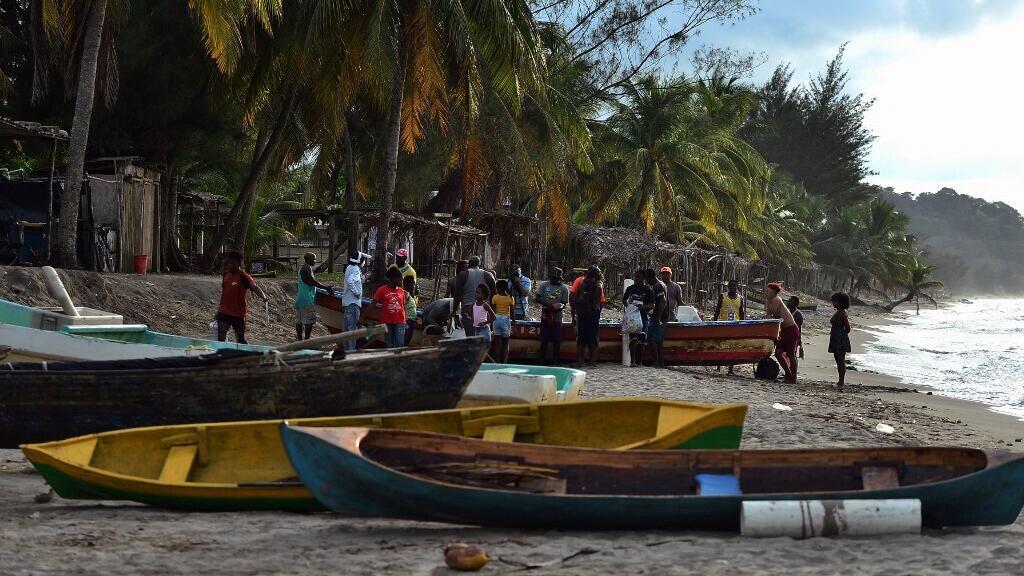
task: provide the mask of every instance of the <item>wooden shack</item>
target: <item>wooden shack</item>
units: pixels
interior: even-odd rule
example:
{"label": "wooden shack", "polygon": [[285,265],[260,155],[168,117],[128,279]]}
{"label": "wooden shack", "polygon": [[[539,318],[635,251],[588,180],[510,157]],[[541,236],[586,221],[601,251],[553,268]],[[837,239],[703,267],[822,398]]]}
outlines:
{"label": "wooden shack", "polygon": [[147,255],[149,259],[148,270],[160,271],[160,253],[155,248],[159,243],[159,212],[160,172],[151,167],[143,165],[141,157],[108,157],[88,160],[86,167],[91,194],[91,204],[94,226],[107,228],[107,241],[113,261],[114,271],[130,273],[133,269],[133,260],[136,255]]}

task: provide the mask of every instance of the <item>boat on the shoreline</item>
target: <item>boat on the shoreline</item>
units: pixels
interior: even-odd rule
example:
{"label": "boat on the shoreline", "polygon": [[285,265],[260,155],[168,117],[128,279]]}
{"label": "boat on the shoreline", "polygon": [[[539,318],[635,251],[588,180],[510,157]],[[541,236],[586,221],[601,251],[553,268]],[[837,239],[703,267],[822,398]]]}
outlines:
{"label": "boat on the shoreline", "polygon": [[122,428],[187,423],[326,416],[454,408],[477,371],[485,352],[482,339],[466,339],[428,348],[385,350],[352,354],[339,361],[327,354],[269,355],[238,351],[223,351],[198,357],[165,358],[98,362],[17,363],[0,364],[0,448]]}
{"label": "boat on the shoreline", "polygon": [[[113,431],[46,443],[21,446],[25,454],[59,496],[70,499],[124,499],[165,507],[202,510],[278,509],[298,511],[323,509],[296,478],[279,435],[282,420],[265,421],[176,425]],[[368,426],[418,430],[532,443],[626,449],[738,448],[747,408],[744,404],[699,404],[656,399],[621,398],[534,405],[511,405],[412,413],[291,420],[306,427]]]}
{"label": "boat on the shoreline", "polygon": [[[671,322],[666,325],[664,345],[665,363],[672,365],[729,365],[754,363],[772,354],[779,332],[780,320],[746,320],[740,321],[685,323]],[[540,321],[518,321],[510,337],[509,360],[536,360],[540,346]],[[622,357],[621,322],[602,322],[599,327],[598,361],[620,362]],[[575,327],[570,324],[562,324],[562,344],[559,350],[560,360],[564,362],[576,361]]]}
{"label": "boat on the shoreline", "polygon": [[636,451],[613,453],[603,450],[501,443],[421,432],[359,428],[313,428],[284,425],[281,435],[295,471],[321,503],[341,514],[531,529],[630,529],[739,530],[742,502],[762,500],[843,500],[920,499],[923,525],[929,527],[1007,525],[1015,522],[1024,504],[1024,454],[963,448],[903,447],[765,450]]}
{"label": "boat on the shoreline", "polygon": [[[772,354],[779,332],[781,321],[773,319],[761,320],[699,322],[671,322],[667,325],[664,344],[665,362],[672,365],[730,365],[754,363]],[[520,320],[512,330],[509,348],[509,360],[532,361],[538,357],[540,322],[532,320]],[[599,327],[599,342],[597,361],[621,362],[622,354],[621,322],[602,322]],[[340,297],[320,292],[315,300],[320,320],[331,333],[341,332],[343,327],[343,315]],[[576,361],[575,326],[563,322],[559,361],[572,362]],[[412,343],[417,344],[422,339],[422,325],[417,324]],[[370,309],[367,318],[374,319],[375,310]]]}
{"label": "boat on the shoreline", "polygon": [[0,324],[0,362],[46,362],[71,361],[87,359],[102,360],[129,360],[134,359],[194,356],[210,353],[210,350],[172,348],[146,344],[133,344],[117,341],[111,341],[7,324]]}
{"label": "boat on the shoreline", "polygon": [[584,371],[569,368],[527,365],[484,363],[466,391],[462,404],[527,403],[540,403],[578,400],[585,382],[586,375]]}

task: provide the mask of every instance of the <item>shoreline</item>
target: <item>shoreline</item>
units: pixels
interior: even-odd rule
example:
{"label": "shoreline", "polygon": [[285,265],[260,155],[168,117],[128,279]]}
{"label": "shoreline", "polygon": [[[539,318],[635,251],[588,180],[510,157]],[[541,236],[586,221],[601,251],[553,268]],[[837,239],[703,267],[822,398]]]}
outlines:
{"label": "shoreline", "polygon": [[[847,370],[847,388],[861,386],[878,389],[878,397],[885,402],[894,402],[910,408],[924,409],[959,425],[964,425],[999,441],[997,447],[1017,451],[1024,451],[1024,435],[1024,421],[1012,415],[996,412],[993,407],[980,402],[942,395],[939,391],[929,386],[908,381],[898,377],[871,370],[864,370],[857,366],[856,355],[864,353],[868,345],[878,340],[874,332],[892,325],[903,323],[899,317],[875,315],[870,313],[860,317],[858,308],[853,309],[852,319],[853,329],[850,335],[853,352],[847,363],[857,368]],[[827,353],[828,333],[812,329],[805,338],[805,358],[799,370],[804,377],[817,381],[834,383],[837,377],[833,356]]]}

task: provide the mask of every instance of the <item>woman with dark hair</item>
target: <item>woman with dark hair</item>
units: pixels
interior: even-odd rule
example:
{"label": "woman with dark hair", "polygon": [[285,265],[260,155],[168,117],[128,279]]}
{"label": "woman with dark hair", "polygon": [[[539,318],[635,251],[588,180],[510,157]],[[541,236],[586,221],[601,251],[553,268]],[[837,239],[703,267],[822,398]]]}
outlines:
{"label": "woman with dark hair", "polygon": [[577,320],[577,367],[585,364],[595,367],[599,340],[599,325],[602,308],[602,303],[605,299],[603,284],[603,273],[596,267],[592,267],[586,274],[577,291],[573,296],[573,306],[576,312]]}
{"label": "woman with dark hair", "polygon": [[845,383],[846,364],[845,356],[853,350],[849,336],[851,329],[847,312],[850,306],[850,296],[842,292],[831,295],[831,301],[837,312],[830,318],[830,335],[828,351],[834,355],[839,377],[837,387],[841,390]]}

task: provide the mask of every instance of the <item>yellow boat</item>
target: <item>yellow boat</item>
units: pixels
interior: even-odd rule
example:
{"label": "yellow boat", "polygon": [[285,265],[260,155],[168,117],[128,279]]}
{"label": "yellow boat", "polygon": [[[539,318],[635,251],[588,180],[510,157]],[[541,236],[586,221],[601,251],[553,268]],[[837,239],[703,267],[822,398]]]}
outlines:
{"label": "yellow boat", "polygon": [[[227,510],[268,509],[306,511],[323,509],[298,480],[285,452],[279,431],[282,421],[260,421],[163,426],[113,431],[46,443],[25,445],[20,448],[59,496],[71,499],[128,500],[165,507],[195,510]],[[505,441],[613,449],[738,449],[747,408],[744,404],[699,404],[656,399],[626,398],[587,400],[550,404],[523,404],[396,414],[288,420],[293,425],[326,427],[345,426],[399,428]]]}

